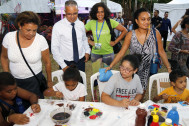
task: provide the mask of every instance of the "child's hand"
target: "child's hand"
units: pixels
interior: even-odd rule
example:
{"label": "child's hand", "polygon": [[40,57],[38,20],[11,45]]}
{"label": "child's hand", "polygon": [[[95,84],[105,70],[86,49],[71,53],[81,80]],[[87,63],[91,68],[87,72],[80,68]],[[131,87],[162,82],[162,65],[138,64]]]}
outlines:
{"label": "child's hand", "polygon": [[128,99],[122,99],[120,102],[120,107],[124,107],[128,108],[129,104],[130,104],[130,100]]}
{"label": "child's hand", "polygon": [[63,98],[63,93],[62,93],[58,91],[56,93],[56,97],[61,98]]}
{"label": "child's hand", "polygon": [[129,105],[134,106],[135,106],[139,105],[139,101],[138,101],[134,99],[132,100],[131,100]]}
{"label": "child's hand", "polygon": [[31,108],[34,113],[38,113],[42,110],[41,109],[39,104],[33,104],[32,103]]}
{"label": "child's hand", "polygon": [[161,95],[162,99],[166,100],[166,98],[167,100],[169,96],[165,93]]}
{"label": "child's hand", "polygon": [[8,117],[8,121],[11,123],[22,125],[29,123],[29,117],[28,117],[24,114],[13,114],[9,116]]}

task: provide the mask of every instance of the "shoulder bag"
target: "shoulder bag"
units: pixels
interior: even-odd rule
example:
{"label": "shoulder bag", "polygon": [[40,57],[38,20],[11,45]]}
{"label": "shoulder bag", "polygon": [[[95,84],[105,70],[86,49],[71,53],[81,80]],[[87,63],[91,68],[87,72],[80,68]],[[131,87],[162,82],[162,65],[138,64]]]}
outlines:
{"label": "shoulder bag", "polygon": [[[106,19],[106,22],[110,30],[111,37],[111,41],[115,41],[116,40],[116,36],[113,29],[112,28],[110,21],[110,19]],[[119,53],[120,49],[121,51],[122,45],[119,41],[118,43],[113,46],[114,54],[115,54]]]}
{"label": "shoulder bag", "polygon": [[27,61],[28,60],[26,60],[21,48],[19,40],[19,31],[17,31],[17,40],[20,51],[25,62],[28,67],[38,82],[40,86],[40,90],[43,94],[44,90],[48,89],[47,88],[47,83],[46,79],[42,74],[42,80],[39,79],[35,74],[29,65]]}
{"label": "shoulder bag", "polygon": [[156,32],[155,28],[152,28],[154,37],[156,42],[156,51],[151,61],[150,71],[150,75],[156,74],[158,72],[158,68],[162,67],[161,66],[161,62],[160,57],[158,53],[158,45],[157,41]]}

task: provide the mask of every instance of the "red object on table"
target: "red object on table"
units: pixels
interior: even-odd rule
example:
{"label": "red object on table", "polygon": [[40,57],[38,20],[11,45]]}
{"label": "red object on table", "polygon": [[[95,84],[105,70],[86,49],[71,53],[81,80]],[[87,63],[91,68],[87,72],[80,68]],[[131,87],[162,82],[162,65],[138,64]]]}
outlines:
{"label": "red object on table", "polygon": [[152,122],[150,126],[159,126],[159,122]]}
{"label": "red object on table", "polygon": [[93,115],[88,118],[92,119],[96,119],[98,117],[95,115]]}
{"label": "red object on table", "polygon": [[156,108],[160,108],[160,106],[156,104],[151,105],[154,106]]}

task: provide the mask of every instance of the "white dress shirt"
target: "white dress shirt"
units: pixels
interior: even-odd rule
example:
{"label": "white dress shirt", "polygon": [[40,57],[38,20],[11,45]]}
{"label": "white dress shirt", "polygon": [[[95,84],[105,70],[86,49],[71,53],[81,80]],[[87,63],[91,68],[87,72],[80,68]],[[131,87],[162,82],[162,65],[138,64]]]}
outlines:
{"label": "white dress shirt", "polygon": [[[72,27],[71,23],[66,19],[68,18],[63,18],[65,19],[61,20],[58,22],[53,26],[51,44],[51,48],[53,56],[53,57],[57,63],[61,66],[62,69],[66,67],[67,66],[64,60],[69,61],[73,61],[73,50],[72,33]],[[86,35],[85,28],[83,22],[77,19],[74,23],[75,23],[75,27],[77,39],[78,49],[79,55],[79,59],[83,58],[85,56],[85,52],[86,53],[90,54],[90,49]]]}

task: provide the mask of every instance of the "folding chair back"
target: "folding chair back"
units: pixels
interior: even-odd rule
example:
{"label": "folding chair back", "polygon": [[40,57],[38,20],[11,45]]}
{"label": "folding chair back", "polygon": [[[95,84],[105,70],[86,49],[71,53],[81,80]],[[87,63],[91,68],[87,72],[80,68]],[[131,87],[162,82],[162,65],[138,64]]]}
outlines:
{"label": "folding chair back", "polygon": [[[91,89],[91,91],[93,100],[94,102],[94,81],[97,80],[99,88],[99,92],[100,100],[101,102],[101,95],[103,91],[103,90],[105,87],[106,86],[104,82],[100,82],[98,78],[99,74],[99,72],[98,72],[94,74],[90,77]],[[112,73],[113,74],[117,73],[120,71],[112,70],[111,69]]]}

